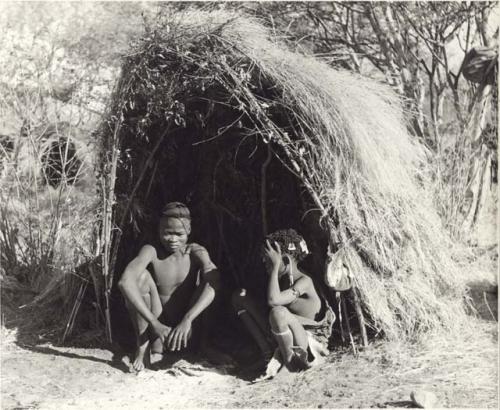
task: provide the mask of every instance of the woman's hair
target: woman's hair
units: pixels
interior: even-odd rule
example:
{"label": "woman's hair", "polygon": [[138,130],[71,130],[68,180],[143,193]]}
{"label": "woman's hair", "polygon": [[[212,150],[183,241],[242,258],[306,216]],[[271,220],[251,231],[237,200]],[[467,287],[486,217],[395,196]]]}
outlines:
{"label": "woman's hair", "polygon": [[276,231],[266,236],[265,240],[268,240],[272,246],[273,242],[277,242],[279,245],[283,254],[286,253],[293,257],[297,262],[301,262],[309,253],[305,240],[293,229],[285,229]]}

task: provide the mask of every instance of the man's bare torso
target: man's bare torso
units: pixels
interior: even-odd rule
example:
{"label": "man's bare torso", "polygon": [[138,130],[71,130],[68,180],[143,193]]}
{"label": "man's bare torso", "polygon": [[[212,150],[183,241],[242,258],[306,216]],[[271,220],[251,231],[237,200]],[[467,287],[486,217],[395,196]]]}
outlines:
{"label": "man's bare torso", "polygon": [[153,273],[153,277],[157,287],[161,302],[164,307],[163,315],[167,322],[177,322],[182,319],[189,306],[196,288],[199,269],[192,257],[190,243],[185,248],[169,255],[168,256],[164,250],[156,248],[157,252],[157,257],[152,261]]}

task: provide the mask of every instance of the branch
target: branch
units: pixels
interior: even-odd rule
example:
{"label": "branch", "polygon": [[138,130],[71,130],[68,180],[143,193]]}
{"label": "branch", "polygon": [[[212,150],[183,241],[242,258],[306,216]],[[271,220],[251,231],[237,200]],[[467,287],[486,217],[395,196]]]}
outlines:
{"label": "branch", "polygon": [[484,45],[487,47],[489,46],[489,39],[486,32],[486,28],[485,26],[487,25],[488,17],[485,12],[485,9],[481,9],[481,20],[477,14],[475,15],[476,25],[481,36]]}

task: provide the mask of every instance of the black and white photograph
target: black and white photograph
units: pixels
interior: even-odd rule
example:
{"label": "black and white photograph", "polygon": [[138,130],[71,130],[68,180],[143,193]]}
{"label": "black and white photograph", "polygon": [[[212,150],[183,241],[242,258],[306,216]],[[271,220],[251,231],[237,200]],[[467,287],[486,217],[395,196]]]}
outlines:
{"label": "black and white photograph", "polygon": [[500,5],[494,1],[1,1],[0,6],[0,409],[157,409],[212,408],[219,409],[499,408],[498,281],[498,72]]}

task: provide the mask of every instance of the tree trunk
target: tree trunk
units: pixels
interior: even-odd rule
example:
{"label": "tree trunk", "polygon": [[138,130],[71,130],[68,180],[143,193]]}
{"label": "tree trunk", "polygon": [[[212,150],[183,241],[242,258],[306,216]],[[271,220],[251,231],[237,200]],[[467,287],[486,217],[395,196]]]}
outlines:
{"label": "tree trunk", "polygon": [[490,167],[491,155],[490,150],[485,146],[481,140],[483,130],[485,126],[487,112],[491,107],[491,86],[485,85],[480,92],[478,101],[475,107],[474,119],[472,123],[471,130],[473,138],[471,144],[474,149],[470,163],[471,180],[469,184],[469,194],[472,198],[466,212],[462,227],[468,238],[470,240],[473,235],[474,229],[487,196],[489,192],[488,188],[491,177],[491,171]]}

